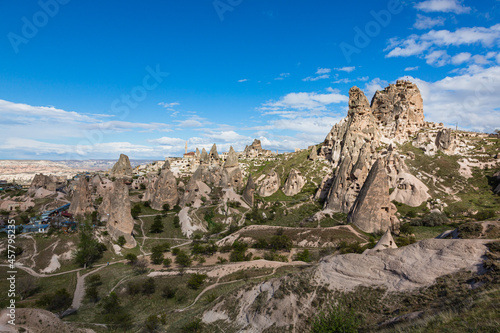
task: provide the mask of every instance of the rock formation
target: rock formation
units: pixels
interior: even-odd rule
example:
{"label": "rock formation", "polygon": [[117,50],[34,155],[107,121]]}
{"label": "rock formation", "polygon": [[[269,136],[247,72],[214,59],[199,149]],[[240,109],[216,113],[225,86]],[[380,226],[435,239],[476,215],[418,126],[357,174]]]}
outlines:
{"label": "rock formation", "polygon": [[435,143],[437,149],[443,150],[445,151],[451,149],[452,147],[453,142],[452,137],[452,130],[450,129],[443,129],[438,132],[437,135]]}
{"label": "rock formation", "polygon": [[414,176],[408,173],[401,173],[396,177],[394,189],[390,196],[390,201],[395,201],[414,207],[420,206],[423,202],[427,201],[431,197],[428,193],[429,189],[424,183]]}
{"label": "rock formation", "polygon": [[231,146],[226,160],[223,167],[221,171],[221,180],[219,186],[224,187],[232,187],[235,189],[239,189],[243,187],[243,177],[240,168],[239,169],[238,157],[232,146]]}
{"label": "rock formation", "polygon": [[36,174],[31,183],[30,187],[27,192],[28,196],[32,196],[41,188],[47,191],[56,192],[57,188],[65,185],[67,180],[63,177],[51,176],[40,174]]}
{"label": "rock formation", "polygon": [[209,163],[212,164],[218,164],[220,159],[218,154],[216,144],[214,144],[211,149],[209,155]]}
{"label": "rock formation", "polygon": [[161,171],[159,176],[152,182],[148,186],[145,195],[144,193],[143,201],[150,201],[151,208],[158,210],[162,210],[164,205],[168,204],[171,208],[177,205],[179,198],[177,186],[177,181],[174,175],[170,169],[170,163],[166,161]]}
{"label": "rock formation", "polygon": [[198,161],[200,160],[201,156],[200,150],[197,148],[196,147],[195,156],[195,160]]}
{"label": "rock formation", "polygon": [[254,200],[255,184],[253,180],[251,175],[249,175],[249,177],[247,181],[247,183],[243,192],[243,198],[251,208],[252,206],[253,208]]}
{"label": "rock formation", "polygon": [[260,140],[256,139],[255,138],[253,142],[250,146],[246,146],[244,150],[243,155],[247,158],[254,158],[262,156],[269,156],[271,153],[271,151],[262,149],[261,142]]}
{"label": "rock formation", "polygon": [[496,172],[493,176],[496,180],[498,185],[496,187],[494,190],[494,193],[499,194],[500,194],[500,171]]}
{"label": "rock formation", "polygon": [[367,252],[380,251],[385,249],[392,248],[393,249],[398,248],[394,240],[390,231],[391,230],[387,230],[377,243],[374,248],[371,249]]}
{"label": "rock formation", "polygon": [[269,173],[268,173],[262,182],[261,186],[259,187],[258,194],[263,197],[267,197],[270,196],[280,189],[280,180],[279,176],[275,170],[273,170]]}
{"label": "rock formation", "polygon": [[127,186],[121,179],[114,181],[112,188],[107,191],[102,203],[103,208],[100,211],[103,220],[107,220],[107,229],[113,239],[117,239],[121,236],[125,236],[126,243],[125,247],[132,248],[136,246],[136,242],[133,236],[134,221],[131,214],[131,206],[129,196],[129,191]]}
{"label": "rock formation", "polygon": [[382,91],[377,91],[372,99],[371,106],[378,125],[385,137],[399,143],[406,141],[423,127],[425,123],[424,119],[423,102],[419,89],[415,84],[408,81],[398,80],[395,84],[391,84]]}
{"label": "rock formation", "polygon": [[84,215],[88,213],[93,213],[94,209],[91,196],[91,192],[89,188],[89,183],[85,176],[80,176],[76,182],[76,186],[73,192],[73,197],[70,206],[68,210],[69,213],[75,215]]}
{"label": "rock formation", "polygon": [[203,164],[209,164],[210,161],[209,158],[207,151],[203,147],[200,157],[200,163]]}
{"label": "rock formation", "polygon": [[365,232],[371,233],[376,232],[390,230],[395,232],[399,232],[399,222],[395,216],[397,209],[390,200],[389,191],[389,181],[383,159],[378,159],[373,165],[365,182],[348,216],[348,222],[352,223]]}
{"label": "rock formation", "polygon": [[292,196],[298,194],[302,189],[306,182],[306,181],[302,175],[301,172],[295,169],[291,169],[287,179],[285,182],[283,189],[284,194],[288,196]]}
{"label": "rock formation", "polygon": [[311,151],[308,157],[308,159],[313,161],[317,159],[318,157],[317,150],[316,146],[312,146]]}
{"label": "rock formation", "polygon": [[110,175],[113,177],[121,178],[122,177],[131,177],[132,175],[132,168],[128,156],[123,154],[120,154],[119,160],[117,162],[113,167],[111,170]]}

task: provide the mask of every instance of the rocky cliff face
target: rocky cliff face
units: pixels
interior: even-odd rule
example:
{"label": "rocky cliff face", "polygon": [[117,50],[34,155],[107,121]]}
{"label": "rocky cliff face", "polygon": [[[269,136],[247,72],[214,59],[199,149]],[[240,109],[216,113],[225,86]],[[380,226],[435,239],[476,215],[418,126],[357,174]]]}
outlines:
{"label": "rocky cliff face", "polygon": [[221,171],[221,180],[219,184],[223,188],[227,187],[231,187],[235,189],[241,189],[243,186],[243,177],[241,171],[239,167],[238,157],[232,146],[231,146],[226,160],[223,167]]}
{"label": "rocky cliff face", "polygon": [[353,224],[365,232],[370,233],[390,230],[399,233],[399,222],[395,216],[397,209],[390,200],[389,189],[389,178],[385,169],[385,165],[384,160],[378,159],[373,165],[367,178],[357,198],[356,199],[348,216],[348,222]]}
{"label": "rocky cliff face", "polygon": [[110,175],[114,177],[120,178],[121,177],[131,177],[132,175],[132,168],[128,156],[123,154],[120,154],[119,160],[117,162],[113,167],[111,170]]}
{"label": "rocky cliff face", "polygon": [[30,196],[34,195],[36,191],[40,188],[42,188],[48,191],[56,191],[58,186],[62,186],[66,183],[66,179],[63,177],[49,176],[41,174],[36,174],[32,181],[29,189],[27,194]]}
{"label": "rocky cliff face", "polygon": [[209,155],[209,163],[212,164],[219,164],[220,160],[217,150],[216,144],[214,144],[211,149]]}
{"label": "rocky cliff face", "polygon": [[254,204],[254,196],[255,188],[255,184],[253,180],[251,175],[249,175],[249,177],[247,181],[247,183],[243,192],[243,198],[251,208]]}
{"label": "rocky cliff face", "polygon": [[391,84],[382,91],[377,91],[372,100],[371,107],[378,126],[381,130],[383,136],[395,142],[401,143],[407,141],[425,125],[423,107],[423,101],[419,89],[415,84],[408,81],[398,80],[395,84]]}
{"label": "rocky cliff face", "polygon": [[243,155],[247,158],[253,158],[261,156],[267,156],[271,154],[271,150],[266,150],[262,148],[261,141],[255,138],[253,142],[250,146],[246,146],[244,150]]}
{"label": "rocky cliff face", "polygon": [[143,198],[144,201],[150,201],[151,207],[157,210],[162,210],[164,205],[168,204],[171,208],[177,205],[179,198],[177,185],[177,181],[174,175],[170,169],[170,165],[168,161],[166,161],[163,167],[159,176],[153,181],[149,185]]}
{"label": "rocky cliff face", "polygon": [[77,181],[75,189],[73,193],[73,197],[68,211],[70,214],[77,215],[84,215],[88,213],[93,213],[94,209],[91,196],[91,192],[89,188],[89,183],[85,176],[80,176]]}
{"label": "rocky cliff face", "polygon": [[301,172],[295,169],[291,169],[287,179],[285,182],[283,189],[284,194],[288,196],[292,196],[298,194],[302,189],[306,182],[305,178],[302,176]]}
{"label": "rocky cliff face", "polygon": [[280,180],[279,176],[276,171],[272,170],[269,174],[267,174],[259,188],[258,193],[261,197],[266,197],[270,196],[280,189]]}
{"label": "rocky cliff face", "polygon": [[132,235],[133,233],[134,221],[131,214],[131,206],[129,196],[129,191],[127,186],[121,179],[114,182],[112,187],[107,191],[100,208],[99,210],[103,220],[107,220],[107,228],[112,238],[116,240],[121,236],[124,236],[127,242],[125,247],[132,248],[136,246],[136,241]]}
{"label": "rocky cliff face", "polygon": [[[349,213],[356,200],[372,166],[377,158],[382,157],[387,168],[390,188],[397,188],[392,198],[403,203],[418,206],[428,198],[427,189],[423,183],[410,175],[404,161],[394,150],[392,143],[402,143],[408,141],[413,136],[421,134],[420,129],[428,125],[424,120],[421,94],[416,85],[406,81],[397,81],[394,85],[390,85],[382,91],[376,93],[370,106],[366,97],[360,89],[356,87],[351,88],[349,95],[349,108],[347,117],[333,127],[323,143],[318,155],[330,161],[335,172],[330,179],[324,179],[316,197],[325,200],[325,208],[334,211]],[[448,133],[442,133],[439,141],[442,146],[449,146]],[[422,142],[428,140],[422,138]]]}

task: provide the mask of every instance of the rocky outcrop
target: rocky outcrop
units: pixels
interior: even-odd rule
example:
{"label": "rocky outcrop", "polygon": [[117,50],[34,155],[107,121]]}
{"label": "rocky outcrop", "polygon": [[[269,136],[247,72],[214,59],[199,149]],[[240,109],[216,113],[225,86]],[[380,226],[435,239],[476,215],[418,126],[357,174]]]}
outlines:
{"label": "rocky outcrop", "polygon": [[143,198],[143,201],[149,201],[152,208],[158,210],[162,210],[164,205],[168,204],[171,208],[178,204],[179,198],[177,186],[177,181],[174,175],[170,169],[170,165],[168,161],[166,161],[163,167],[159,176],[154,181],[150,183]]}
{"label": "rocky outcrop", "polygon": [[302,176],[301,172],[295,169],[291,169],[287,179],[285,182],[283,189],[284,194],[288,196],[292,196],[298,194],[302,189],[306,182],[305,178]]}
{"label": "rocky outcrop", "polygon": [[498,184],[494,190],[494,193],[499,194],[500,194],[500,171],[496,172],[493,176],[495,180],[496,179],[497,184]]}
{"label": "rocky outcrop", "polygon": [[209,155],[209,164],[219,164],[220,159],[218,154],[216,144],[214,144],[211,149]]}
{"label": "rocky outcrop", "polygon": [[268,150],[262,149],[261,142],[260,140],[256,139],[255,138],[253,142],[250,146],[246,146],[243,152],[243,155],[247,158],[253,158],[272,155],[270,150]]}
{"label": "rocky outcrop", "polygon": [[246,203],[251,207],[253,207],[254,203],[254,195],[255,189],[256,187],[251,175],[250,174],[242,196]]}
{"label": "rocky outcrop", "polygon": [[103,208],[100,210],[101,216],[105,216],[105,220],[107,220],[107,230],[114,240],[118,239],[120,236],[124,236],[126,243],[125,247],[132,248],[136,246],[136,242],[133,236],[134,221],[131,214],[131,206],[129,196],[129,191],[127,186],[122,180],[118,180],[113,183],[113,186],[107,191],[102,204]]}
{"label": "rocky outcrop", "polygon": [[196,147],[195,156],[195,160],[198,161],[200,160],[201,156],[200,150],[197,148]]}
{"label": "rocky outcrop", "polygon": [[229,152],[228,151],[228,155],[224,164],[224,168],[237,167],[239,166],[238,157],[238,156],[231,145]]}
{"label": "rocky outcrop", "polygon": [[402,80],[398,80],[395,84],[391,84],[382,91],[377,91],[372,99],[371,106],[378,125],[384,137],[399,143],[406,141],[423,127],[425,123],[424,119],[423,102],[419,89],[414,83]]}
{"label": "rocky outcrop", "polygon": [[203,164],[209,164],[210,161],[209,158],[207,151],[203,147],[200,157],[200,163]]}
{"label": "rocky outcrop", "polygon": [[424,183],[414,176],[408,173],[400,173],[396,178],[393,192],[391,193],[390,198],[391,201],[396,201],[405,204],[409,206],[416,207],[420,206],[423,202],[427,201],[431,197],[428,193],[429,189]]}
{"label": "rocky outcrop", "polygon": [[311,151],[308,157],[309,160],[314,161],[318,158],[317,150],[316,146],[313,146],[311,149]]}
{"label": "rocky outcrop", "polygon": [[391,249],[395,249],[398,248],[394,240],[390,231],[391,230],[387,230],[377,243],[374,248],[371,249],[366,252],[368,252],[379,251],[391,248]]}
{"label": "rocky outcrop", "polygon": [[94,209],[91,196],[91,192],[89,188],[89,183],[85,176],[80,176],[76,182],[76,186],[73,192],[73,197],[68,211],[70,214],[83,216],[88,213],[93,213]]}
{"label": "rocky outcrop", "polygon": [[132,168],[128,156],[123,154],[120,154],[119,160],[117,162],[113,167],[111,170],[110,175],[113,177],[121,178],[122,177],[132,177]]}
{"label": "rocky outcrop", "polygon": [[396,208],[390,200],[389,191],[389,179],[386,171],[383,159],[378,159],[373,165],[363,186],[348,216],[348,222],[353,224],[365,232],[371,233],[390,230],[399,233],[399,222],[395,216]]}
{"label": "rocky outcrop", "polygon": [[435,144],[437,148],[444,151],[452,149],[453,140],[452,135],[452,130],[450,129],[443,129],[438,132],[436,138]]}
{"label": "rocky outcrop", "polygon": [[263,179],[262,183],[259,188],[258,193],[261,197],[266,197],[270,196],[280,189],[280,180],[279,176],[275,170],[273,170]]}
{"label": "rocky outcrop", "polygon": [[[361,188],[376,155],[376,149],[379,145],[381,135],[377,127],[375,119],[372,114],[367,98],[359,88],[354,87],[350,89],[349,107],[348,116],[339,123],[334,126],[323,143],[321,150],[321,155],[331,161],[334,168],[337,168],[335,173],[331,182],[331,186],[326,199],[325,208],[333,210],[348,213]],[[324,192],[323,187],[318,190]]]}
{"label": "rocky outcrop", "polygon": [[63,177],[51,176],[40,174],[36,174],[31,183],[30,187],[27,192],[28,196],[32,196],[41,188],[47,191],[56,192],[57,188],[65,185],[67,180]]}

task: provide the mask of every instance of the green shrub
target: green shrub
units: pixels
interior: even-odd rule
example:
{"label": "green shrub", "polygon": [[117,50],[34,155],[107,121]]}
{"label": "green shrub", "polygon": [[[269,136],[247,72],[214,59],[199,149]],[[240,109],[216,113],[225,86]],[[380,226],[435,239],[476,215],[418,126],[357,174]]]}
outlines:
{"label": "green shrub", "polygon": [[204,282],[207,277],[207,275],[205,274],[192,274],[187,283],[187,286],[190,288],[195,290],[199,289]]}
{"label": "green shrub", "polygon": [[311,260],[310,253],[308,249],[304,249],[302,252],[298,252],[296,255],[295,260],[306,262],[310,262]]}
{"label": "green shrub", "polygon": [[425,226],[429,227],[440,226],[449,222],[448,221],[447,215],[435,212],[431,213],[416,221],[412,221],[411,224],[413,226]]}
{"label": "green shrub", "polygon": [[348,309],[345,305],[340,304],[329,307],[326,312],[322,312],[318,315],[314,321],[312,326],[311,333],[357,333],[360,325],[360,321],[352,309]]}

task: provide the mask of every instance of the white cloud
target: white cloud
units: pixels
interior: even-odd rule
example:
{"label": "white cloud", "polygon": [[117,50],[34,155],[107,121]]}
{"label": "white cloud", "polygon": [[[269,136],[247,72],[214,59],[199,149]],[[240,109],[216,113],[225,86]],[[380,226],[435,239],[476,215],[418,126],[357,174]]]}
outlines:
{"label": "white cloud", "polygon": [[317,75],[326,74],[330,73],[331,71],[331,69],[329,68],[318,68],[316,72]]}
{"label": "white cloud", "polygon": [[455,65],[459,65],[465,62],[469,61],[470,57],[471,59],[471,54],[467,52],[462,52],[452,57],[451,62]]}
{"label": "white cloud", "polygon": [[449,12],[457,14],[464,14],[470,12],[471,8],[463,5],[457,0],[427,0],[416,4],[414,7],[425,12]]}
{"label": "white cloud", "polygon": [[418,14],[417,13],[417,17],[416,21],[413,26],[414,28],[422,30],[423,29],[430,29],[437,26],[443,26],[446,18],[440,17],[433,18]]}
{"label": "white cloud", "polygon": [[332,82],[337,84],[340,83],[349,83],[353,81],[347,78],[342,78],[344,79],[339,79]]}
{"label": "white cloud", "polygon": [[241,79],[237,81],[237,82],[241,83],[249,81],[248,79]]}
{"label": "white cloud", "polygon": [[442,50],[436,50],[438,51],[433,51],[428,54],[425,56],[426,62],[427,64],[432,65],[437,67],[441,67],[445,65],[449,62],[450,58],[446,51]]}
{"label": "white cloud", "polygon": [[165,103],[167,102],[161,102],[157,104],[161,106],[162,106],[168,109],[172,108],[176,106],[178,106],[181,104],[177,102]]}
{"label": "white cloud", "polygon": [[166,137],[160,137],[162,138],[152,139],[148,140],[148,142],[159,145],[175,146],[179,146],[182,147],[185,143],[186,141],[182,139],[178,138]]}
{"label": "white cloud", "polygon": [[291,75],[289,74],[291,73],[282,73],[278,76],[280,77],[278,77],[273,80],[283,80]]}
{"label": "white cloud", "polygon": [[[428,42],[423,42],[416,40],[417,36],[413,35],[408,38],[408,39],[401,41],[397,43],[399,46],[393,48],[385,57],[407,57],[415,55],[418,55],[422,53],[432,45]],[[391,41],[394,42],[394,40]]]}
{"label": "white cloud", "polygon": [[335,104],[348,101],[348,97],[337,92],[332,92],[328,94],[319,94],[314,92],[310,93],[302,92],[297,93],[289,93],[277,101],[269,101],[263,104],[263,105],[260,109],[263,111],[273,111],[287,109],[310,110],[325,110],[327,105]]}
{"label": "white cloud", "polygon": [[302,80],[304,81],[317,81],[323,79],[327,79],[331,76],[327,74],[323,74],[325,75],[321,75],[316,77],[307,77]]}
{"label": "white cloud", "polygon": [[407,67],[403,70],[406,71],[415,71],[419,69],[419,66],[415,66],[413,67]]}
{"label": "white cloud", "polygon": [[362,77],[358,77],[357,80],[359,81],[363,81],[361,82],[365,81],[368,81],[369,79],[369,77],[368,76],[364,76]]}
{"label": "white cloud", "polygon": [[335,68],[335,70],[340,71],[348,72],[349,73],[355,70],[355,66],[351,66],[347,67]]}
{"label": "white cloud", "polygon": [[152,131],[156,130],[161,131],[171,131],[170,125],[162,123],[137,123],[122,121],[109,121],[107,122],[102,122],[82,125],[81,128],[88,130],[100,130],[104,132],[122,132],[135,130]]}
{"label": "white cloud", "polygon": [[500,66],[496,66],[485,69],[477,66],[471,66],[466,72],[456,76],[448,77],[436,82],[428,82],[418,79],[411,78],[418,86],[422,94],[424,105],[424,110],[427,120],[435,122],[442,122],[451,126],[457,124],[462,128],[466,128],[481,131],[491,132],[496,128],[500,128],[500,111],[498,107],[500,104],[500,95],[496,92],[500,91]]}

